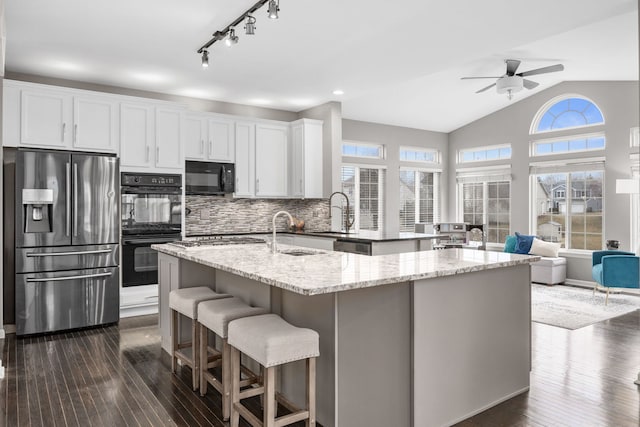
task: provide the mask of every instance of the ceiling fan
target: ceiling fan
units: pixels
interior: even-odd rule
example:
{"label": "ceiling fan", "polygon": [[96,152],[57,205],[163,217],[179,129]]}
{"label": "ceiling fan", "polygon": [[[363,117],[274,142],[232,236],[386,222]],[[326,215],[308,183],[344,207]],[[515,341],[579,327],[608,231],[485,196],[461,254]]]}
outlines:
{"label": "ceiling fan", "polygon": [[496,82],[475,92],[481,93],[495,86],[499,94],[506,93],[510,101],[514,93],[519,91],[523,88],[530,89],[537,87],[539,83],[523,78],[528,76],[555,72],[564,70],[563,64],[558,64],[531,70],[519,73],[516,72],[521,62],[520,60],[506,59],[506,73],[501,76],[473,77],[463,77],[460,79],[497,79]]}

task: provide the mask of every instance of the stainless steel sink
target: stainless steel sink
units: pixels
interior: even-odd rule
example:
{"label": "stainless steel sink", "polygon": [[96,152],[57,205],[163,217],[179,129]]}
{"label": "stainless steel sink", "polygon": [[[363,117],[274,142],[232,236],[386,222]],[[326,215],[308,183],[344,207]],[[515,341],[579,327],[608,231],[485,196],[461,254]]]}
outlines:
{"label": "stainless steel sink", "polygon": [[294,256],[301,256],[312,255],[321,254],[325,252],[312,251],[308,250],[296,249],[291,249],[289,250],[284,250],[278,251],[279,253]]}

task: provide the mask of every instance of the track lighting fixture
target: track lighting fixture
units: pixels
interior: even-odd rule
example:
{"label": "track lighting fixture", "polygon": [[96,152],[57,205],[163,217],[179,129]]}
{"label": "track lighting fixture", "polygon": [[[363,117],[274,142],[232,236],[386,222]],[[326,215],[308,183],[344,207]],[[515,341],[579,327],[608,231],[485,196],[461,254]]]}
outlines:
{"label": "track lighting fixture", "polygon": [[255,28],[256,18],[250,15],[247,15],[246,20],[245,27],[245,34],[248,35],[254,35],[255,33]]}
{"label": "track lighting fixture", "polygon": [[252,14],[268,2],[268,17],[272,19],[278,19],[279,5],[279,0],[259,0],[255,4],[222,30],[213,33],[212,38],[198,49],[197,53],[202,55],[202,67],[208,67],[208,48],[218,41],[224,40],[225,44],[230,47],[234,44],[238,43],[238,37],[235,33],[235,28],[246,19],[244,30],[246,35],[255,35],[255,29],[256,19]]}
{"label": "track lighting fixture", "polygon": [[204,68],[208,68],[209,64],[209,61],[208,52],[205,48],[202,53],[202,67]]}
{"label": "track lighting fixture", "polygon": [[225,43],[227,47],[231,47],[233,45],[238,43],[238,36],[235,35],[235,31],[234,29],[230,29],[228,33],[226,40],[225,38]]}
{"label": "track lighting fixture", "polygon": [[271,0],[269,1],[268,10],[268,17],[271,19],[278,19],[279,5],[279,0]]}

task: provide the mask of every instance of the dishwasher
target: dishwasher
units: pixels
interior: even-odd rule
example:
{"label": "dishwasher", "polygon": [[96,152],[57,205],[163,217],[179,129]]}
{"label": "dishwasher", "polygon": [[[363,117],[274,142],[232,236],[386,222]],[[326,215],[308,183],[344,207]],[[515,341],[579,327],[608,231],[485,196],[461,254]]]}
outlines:
{"label": "dishwasher", "polygon": [[372,255],[372,243],[368,242],[345,240],[334,240],[333,250],[336,251],[366,255]]}

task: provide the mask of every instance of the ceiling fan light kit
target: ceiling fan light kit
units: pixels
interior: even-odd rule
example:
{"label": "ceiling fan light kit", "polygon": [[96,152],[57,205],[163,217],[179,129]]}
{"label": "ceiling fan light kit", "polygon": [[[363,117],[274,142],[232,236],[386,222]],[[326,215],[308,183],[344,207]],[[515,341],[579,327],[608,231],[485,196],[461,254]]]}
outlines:
{"label": "ceiling fan light kit", "polygon": [[523,78],[526,76],[555,72],[564,70],[563,64],[557,64],[527,71],[515,74],[521,62],[520,60],[505,59],[506,71],[504,75],[499,77],[492,76],[490,77],[462,77],[462,79],[497,79],[496,82],[475,92],[482,93],[495,86],[498,94],[502,94],[506,93],[509,100],[513,99],[513,94],[520,91],[524,88],[531,90],[539,85],[539,83]]}
{"label": "ceiling fan light kit", "polygon": [[202,64],[203,68],[207,68],[209,62],[208,53],[208,48],[218,41],[223,40],[228,47],[238,43],[239,38],[235,33],[235,28],[246,19],[245,30],[245,35],[255,35],[255,29],[256,19],[252,14],[263,6],[268,3],[268,17],[271,19],[278,19],[279,5],[279,0],[260,0],[231,23],[222,30],[214,32],[211,39],[201,46],[196,52],[202,55]]}

